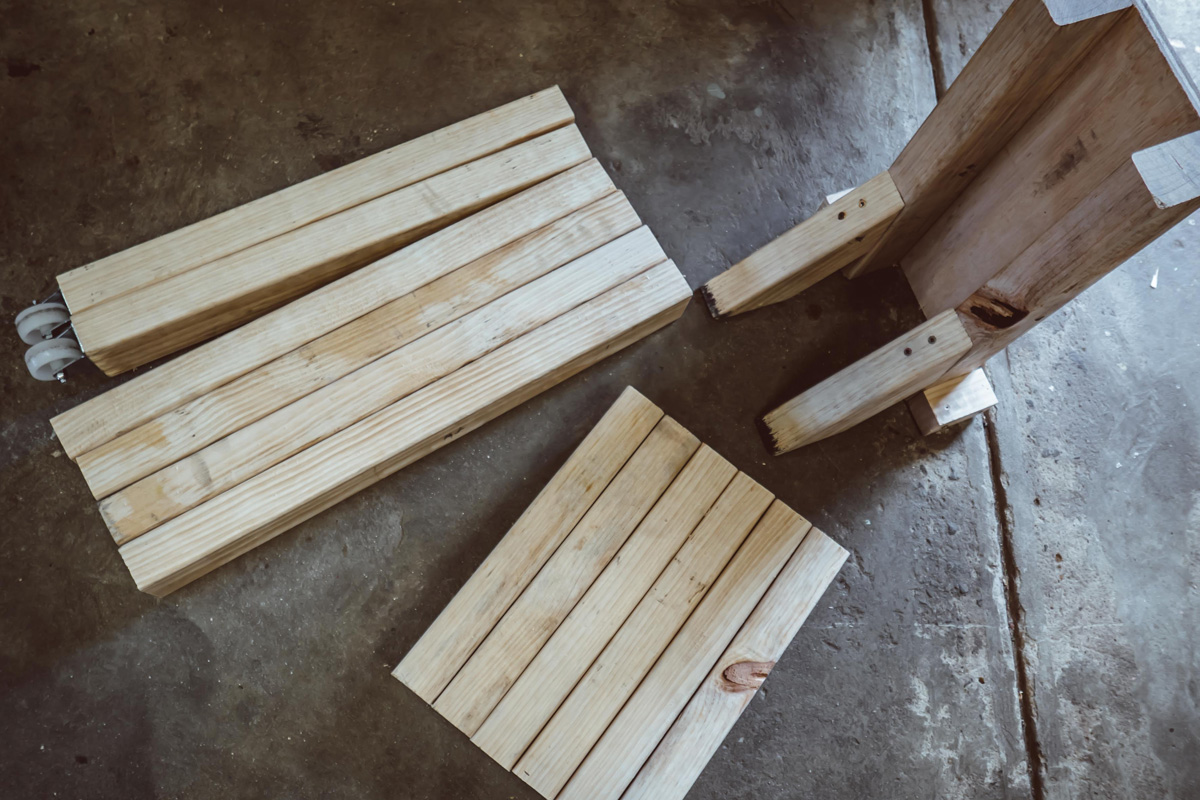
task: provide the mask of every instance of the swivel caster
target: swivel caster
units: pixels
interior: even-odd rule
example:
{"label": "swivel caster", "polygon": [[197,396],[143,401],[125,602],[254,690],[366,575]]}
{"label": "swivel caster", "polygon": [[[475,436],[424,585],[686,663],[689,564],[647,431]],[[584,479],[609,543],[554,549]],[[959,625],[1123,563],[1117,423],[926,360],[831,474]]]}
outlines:
{"label": "swivel caster", "polygon": [[70,320],[70,314],[65,304],[54,302],[47,302],[33,305],[20,312],[15,319],[18,335],[24,343],[32,345],[50,338],[56,329]]}
{"label": "swivel caster", "polygon": [[65,383],[63,372],[71,364],[83,358],[83,353],[77,341],[68,337],[43,339],[35,343],[25,352],[25,363],[30,373],[36,380],[43,381],[58,380]]}

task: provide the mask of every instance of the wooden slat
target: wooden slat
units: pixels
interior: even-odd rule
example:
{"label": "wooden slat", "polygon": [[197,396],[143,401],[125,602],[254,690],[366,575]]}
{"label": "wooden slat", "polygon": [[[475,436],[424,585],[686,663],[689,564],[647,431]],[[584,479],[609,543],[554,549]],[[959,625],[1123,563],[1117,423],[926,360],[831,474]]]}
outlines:
{"label": "wooden slat", "polygon": [[161,597],[435,450],[594,363],[680,317],[692,292],[672,262],[665,263],[395,404],[119,548],[139,588]]}
{"label": "wooden slat", "polygon": [[675,421],[665,417],[591,507],[572,532],[434,703],[434,708],[462,731],[472,736],[574,606],[638,526],[699,447],[699,441]]}
{"label": "wooden slat", "polygon": [[73,326],[85,354],[105,373],[113,376],[228,330],[471,213],[587,160],[591,153],[574,125],[549,133],[333,215],[218,260],[138,289],[116,300],[72,314]]}
{"label": "wooden slat", "polygon": [[589,205],[357,319],[78,457],[77,462],[94,496],[101,499],[177,461],[369,363],[638,227],[637,215],[619,191]]}
{"label": "wooden slat", "polygon": [[820,209],[811,217],[705,284],[703,292],[712,313],[717,317],[731,316],[790,298],[863,256],[876,243],[903,208],[904,204],[889,174],[885,171],[858,188],[850,191]]}
{"label": "wooden slat", "polygon": [[1178,137],[1146,149],[1134,153],[1132,158],[1142,178],[1159,208],[1165,209],[1200,198],[1200,131]]}
{"label": "wooden slat", "polygon": [[53,418],[51,423],[65,451],[73,459],[120,434],[204,394],[292,350],[532,232],[615,191],[613,185],[598,163],[593,160],[472,216],[349,275]]}
{"label": "wooden slat", "polygon": [[1054,23],[1041,0],[1015,0],[889,170],[906,206],[873,251],[845,271],[851,277],[876,268],[897,264],[1022,127],[1104,35],[1119,15],[1107,15],[1061,28]]}
{"label": "wooden slat", "polygon": [[773,496],[743,473],[736,476],[709,513],[589,668],[517,764],[514,773],[548,799],[556,796],[664,651],[770,505]]}
{"label": "wooden slat", "polygon": [[948,311],[932,319],[834,375],[767,414],[763,420],[775,454],[782,454],[849,429],[939,379],[971,348],[971,342],[955,311]]}
{"label": "wooden slat", "polygon": [[777,576],[811,527],[807,521],[778,501],[773,503],[714,585],[611,724],[558,796],[562,800],[617,800],[630,783]]}
{"label": "wooden slat", "polygon": [[354,423],[666,260],[649,229],[643,227],[603,246],[317,390],[103,500],[99,508],[117,543],[121,545]]}
{"label": "wooden slat", "polygon": [[910,397],[906,402],[922,434],[929,435],[943,428],[974,416],[999,402],[986,375],[980,367],[963,376],[955,376],[942,380]]}
{"label": "wooden slat", "polygon": [[553,87],[407,142],[70,271],[57,278],[68,307],[76,313],[140,287],[165,279],[427,178],[571,123],[574,115],[558,87]]}
{"label": "wooden slat", "polygon": [[427,630],[391,674],[431,705],[449,682],[575,526],[662,417],[664,413],[630,386],[597,424]]}
{"label": "wooden slat", "polygon": [[661,573],[735,475],[736,469],[707,446],[703,445],[521,675],[471,739],[506,769],[511,769],[515,763]]}
{"label": "wooden slat", "polygon": [[811,529],[701,685],[622,797],[622,800],[682,800],[791,642],[849,554],[817,529]]}

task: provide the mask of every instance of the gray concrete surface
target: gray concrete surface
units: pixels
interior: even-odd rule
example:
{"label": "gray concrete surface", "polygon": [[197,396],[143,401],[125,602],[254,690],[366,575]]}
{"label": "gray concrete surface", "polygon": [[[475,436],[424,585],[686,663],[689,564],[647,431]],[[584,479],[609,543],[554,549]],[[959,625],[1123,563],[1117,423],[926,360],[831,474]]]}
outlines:
{"label": "gray concrete surface", "polygon": [[[678,323],[160,602],[134,590],[75,467],[60,453],[46,419],[111,384],[86,370],[62,388],[28,380],[15,336],[0,336],[0,765],[5,797],[535,797],[387,674],[625,385],[633,385],[849,548],[852,558],[699,782],[690,797],[1196,797],[1200,730],[1196,579],[1200,537],[1197,479],[1200,341],[1195,220],[1190,220],[1037,330],[992,368],[1002,403],[992,418],[923,440],[900,406],[842,435],[778,460],[768,457],[752,424],[758,414],[918,322],[920,314],[899,273],[829,280],[790,302],[720,324],[696,301]],[[935,102],[934,68],[951,80],[1002,4],[898,1],[516,2],[233,3],[0,0],[0,116],[0,309],[6,317],[50,290],[56,273],[556,82],[563,86],[591,146],[695,287],[810,213],[824,193],[855,184],[885,167]],[[1019,672],[1033,697],[1032,729],[1022,724]]]}

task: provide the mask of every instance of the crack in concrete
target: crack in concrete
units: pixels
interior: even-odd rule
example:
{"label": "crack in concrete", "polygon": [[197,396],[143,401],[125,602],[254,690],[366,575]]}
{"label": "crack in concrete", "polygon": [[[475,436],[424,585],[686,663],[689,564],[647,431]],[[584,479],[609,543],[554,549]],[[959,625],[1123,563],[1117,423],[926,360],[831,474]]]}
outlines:
{"label": "crack in concrete", "polygon": [[1012,515],[1003,478],[1004,472],[1002,464],[994,410],[990,408],[984,415],[985,433],[1000,542],[1005,594],[1013,652],[1014,667],[1016,675],[1022,728],[1025,742],[1032,800],[1045,800],[1044,773],[1045,764],[1037,728],[1034,690],[1028,674],[1025,652],[1024,610],[1019,597],[1019,571],[1014,548]]}

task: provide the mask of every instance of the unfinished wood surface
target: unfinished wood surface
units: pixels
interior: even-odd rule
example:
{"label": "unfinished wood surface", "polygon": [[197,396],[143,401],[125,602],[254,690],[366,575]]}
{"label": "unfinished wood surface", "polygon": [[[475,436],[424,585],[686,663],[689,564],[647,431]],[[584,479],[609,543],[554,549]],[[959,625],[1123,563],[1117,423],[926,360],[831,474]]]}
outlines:
{"label": "unfinished wood surface", "polygon": [[888,232],[868,255],[845,273],[852,277],[875,268],[896,264],[940,218],[1082,60],[1122,14],[1100,16],[1068,26],[1056,25],[1041,0],[1015,0],[889,170],[905,206]]}
{"label": "unfinished wood surface", "polygon": [[1136,0],[1135,5],[1171,67],[1179,84],[1188,96],[1193,106],[1200,114],[1200,18],[1194,0]]}
{"label": "unfinished wood surface", "polygon": [[621,193],[613,193],[528,235],[312,341],[220,387],[155,418],[78,457],[77,462],[94,496],[101,499],[182,459],[309,394],[573,260],[637,228],[638,218]]}
{"label": "unfinished wood surface", "polygon": [[847,430],[942,377],[971,348],[971,341],[954,310],[941,314],[846,368],[767,414],[763,419],[774,452],[778,455]]}
{"label": "unfinished wood surface", "polygon": [[715,317],[731,316],[790,298],[864,255],[885,231],[903,207],[903,202],[889,174],[884,172],[817,211],[814,215],[707,283],[702,290],[711,311]]}
{"label": "unfinished wood surface", "polygon": [[616,632],[732,480],[737,470],[708,447],[703,445],[541,649],[471,739],[506,769],[510,770]]}
{"label": "unfinished wood surface", "polygon": [[[1115,171],[1128,167],[1133,152],[1200,128],[1200,120],[1137,13],[1124,12],[1075,73],[1070,76],[1007,145],[1005,149],[902,260],[905,273],[927,317],[958,306],[1048,232],[1056,228],[1071,209],[1094,198]],[[1110,224],[1097,217],[1095,225]]]}
{"label": "unfinished wood surface", "polygon": [[1194,132],[1134,153],[1132,157],[1136,167],[1159,208],[1165,209],[1200,197],[1200,132]]}
{"label": "unfinished wood surface", "polygon": [[1129,8],[1132,4],[1132,0],[1042,0],[1055,23],[1061,26],[1075,23],[1098,16]]}
{"label": "unfinished wood surface", "polygon": [[53,418],[51,423],[65,451],[73,459],[133,428],[202,395],[298,347],[360,317],[597,200],[616,190],[602,168],[594,159],[436,233],[166,363]]}
{"label": "unfinished wood surface", "polygon": [[494,549],[391,674],[431,705],[495,625],[604,490],[662,417],[664,413],[631,387],[626,389]]}
{"label": "unfinished wood surface", "polygon": [[281,305],[458,219],[587,160],[591,155],[577,128],[572,125],[440,174],[204,265],[132,291],[119,303],[105,303],[72,315],[73,328],[88,358],[108,375],[115,375],[216,335]]}
{"label": "unfinished wood surface", "polygon": [[680,317],[692,293],[674,265],[668,261],[308,449],[119,548],[139,588],[161,597],[465,434],[563,380]]}
{"label": "unfinished wood surface", "polygon": [[433,705],[436,710],[467,735],[472,736],[576,604],[653,507],[698,448],[699,441],[675,421],[665,417],[647,439],[500,621]]}
{"label": "unfinished wood surface", "polygon": [[849,553],[815,528],[810,530],[774,582],[664,737],[623,796],[621,800],[682,800],[782,655],[844,563]]}
{"label": "unfinished wood surface", "polygon": [[705,597],[557,797],[563,800],[616,800],[620,797],[751,613],[811,527],[808,522],[779,502],[774,502]]}
{"label": "unfinished wood surface", "polygon": [[399,145],[75,269],[58,276],[58,283],[70,311],[77,313],[138,288],[178,274],[435,175],[574,122],[572,112],[558,87],[553,87]]}
{"label": "unfinished wood surface", "polygon": [[281,408],[101,501],[100,511],[119,545],[248,479],[275,464],[370,415],[664,261],[665,256],[649,230],[643,227],[595,250]]}
{"label": "unfinished wood surface", "polygon": [[[554,798],[564,786],[700,602],[772,502],[772,495],[744,474],[738,474],[708,514],[584,674],[518,762],[513,772],[545,797]],[[739,564],[729,568],[736,576]]]}
{"label": "unfinished wood surface", "polygon": [[923,435],[930,435],[941,429],[972,417],[995,405],[998,401],[990,383],[982,368],[978,368],[963,376],[954,376],[938,382],[908,398],[907,405]]}

